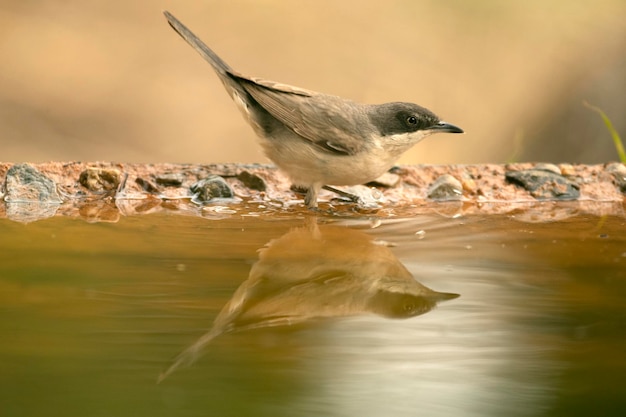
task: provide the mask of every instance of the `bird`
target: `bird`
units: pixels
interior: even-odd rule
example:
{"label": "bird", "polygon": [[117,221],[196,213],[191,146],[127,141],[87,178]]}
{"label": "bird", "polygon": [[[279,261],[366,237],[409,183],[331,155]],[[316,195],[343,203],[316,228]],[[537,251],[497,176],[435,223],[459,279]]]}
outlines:
{"label": "bird", "polygon": [[405,102],[393,102],[381,104],[363,104],[347,99],[259,78],[246,76],[233,69],[170,12],[163,11],[170,26],[211,65],[228,93],[259,138],[264,154],[289,177],[295,187],[307,189],[304,202],[308,208],[315,209],[318,205],[318,195],[322,187],[359,185],[372,181],[391,169],[402,154],[424,138],[435,133],[464,133],[463,129],[442,120],[430,110],[416,104]]}

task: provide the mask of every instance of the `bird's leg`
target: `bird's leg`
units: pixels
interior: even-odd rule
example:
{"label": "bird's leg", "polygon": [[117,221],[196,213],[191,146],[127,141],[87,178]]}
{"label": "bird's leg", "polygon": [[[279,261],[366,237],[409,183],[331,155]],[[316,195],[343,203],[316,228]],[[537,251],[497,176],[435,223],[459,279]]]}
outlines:
{"label": "bird's leg", "polygon": [[[304,200],[305,205],[310,209],[317,209],[317,200],[319,192],[322,188],[328,191],[332,192],[357,204],[361,203],[361,198],[358,196],[336,188],[326,185],[317,184],[313,184],[307,188],[306,194]],[[302,192],[300,187],[296,187],[292,186],[292,190],[298,192]]]}
{"label": "bird's leg", "polygon": [[321,188],[321,184],[312,184],[308,189],[304,199],[304,202],[307,208],[312,209],[318,208],[317,207],[317,202],[318,194]]}

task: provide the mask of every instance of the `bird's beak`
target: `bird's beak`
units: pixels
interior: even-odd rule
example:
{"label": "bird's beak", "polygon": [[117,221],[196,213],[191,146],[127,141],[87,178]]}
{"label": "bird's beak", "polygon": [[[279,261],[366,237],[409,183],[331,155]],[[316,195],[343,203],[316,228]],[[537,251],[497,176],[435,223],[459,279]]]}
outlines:
{"label": "bird's beak", "polygon": [[458,133],[464,133],[464,131],[460,128],[452,124],[441,121],[436,125],[431,128],[433,131],[437,132]]}

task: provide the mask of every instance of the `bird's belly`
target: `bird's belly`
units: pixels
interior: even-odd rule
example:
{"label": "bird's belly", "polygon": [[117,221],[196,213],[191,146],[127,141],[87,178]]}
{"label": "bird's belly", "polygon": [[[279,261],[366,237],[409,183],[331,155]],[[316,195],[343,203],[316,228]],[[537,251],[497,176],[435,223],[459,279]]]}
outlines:
{"label": "bird's belly", "polygon": [[333,154],[319,149],[310,143],[300,138],[278,139],[269,139],[263,138],[261,142],[266,156],[274,162],[282,171],[286,173],[295,184],[308,186],[315,183],[330,185],[353,185],[362,184],[376,179],[390,168],[396,160],[391,159],[380,150],[374,149],[354,155],[345,155]]}

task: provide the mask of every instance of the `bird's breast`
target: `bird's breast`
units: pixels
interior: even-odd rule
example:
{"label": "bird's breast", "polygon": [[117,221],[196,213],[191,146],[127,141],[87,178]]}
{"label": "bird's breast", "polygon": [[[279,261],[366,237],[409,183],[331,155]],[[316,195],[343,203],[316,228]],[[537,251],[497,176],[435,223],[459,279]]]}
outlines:
{"label": "bird's breast", "polygon": [[329,185],[356,185],[368,182],[377,178],[393,166],[395,159],[381,148],[374,146],[368,147],[354,155],[344,155],[336,154],[323,150],[292,132],[286,130],[279,133],[275,132],[270,139],[266,137],[261,139],[261,144],[267,157],[286,173],[295,184],[307,186],[315,183]]}

